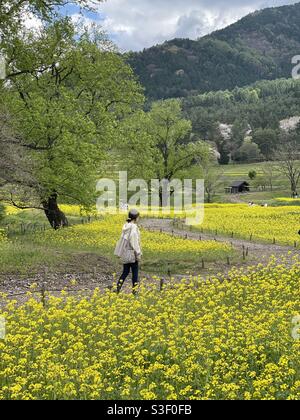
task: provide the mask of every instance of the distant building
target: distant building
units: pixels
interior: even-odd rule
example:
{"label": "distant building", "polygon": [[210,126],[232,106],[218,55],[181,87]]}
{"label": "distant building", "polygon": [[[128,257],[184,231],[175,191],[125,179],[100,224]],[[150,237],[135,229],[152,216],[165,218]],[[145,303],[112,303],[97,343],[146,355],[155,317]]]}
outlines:
{"label": "distant building", "polygon": [[226,193],[231,194],[236,194],[245,193],[250,191],[250,186],[248,182],[244,181],[236,181],[230,186],[225,188]]}

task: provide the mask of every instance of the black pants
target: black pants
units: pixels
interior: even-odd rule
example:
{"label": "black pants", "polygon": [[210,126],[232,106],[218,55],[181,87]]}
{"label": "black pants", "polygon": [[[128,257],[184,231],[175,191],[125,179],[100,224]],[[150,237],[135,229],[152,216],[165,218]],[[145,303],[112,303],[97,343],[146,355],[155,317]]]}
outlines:
{"label": "black pants", "polygon": [[123,272],[117,285],[117,289],[118,293],[121,291],[123,285],[130,273],[131,270],[132,272],[132,283],[134,291],[134,293],[139,282],[139,263],[138,261],[134,262],[136,263],[124,264]]}

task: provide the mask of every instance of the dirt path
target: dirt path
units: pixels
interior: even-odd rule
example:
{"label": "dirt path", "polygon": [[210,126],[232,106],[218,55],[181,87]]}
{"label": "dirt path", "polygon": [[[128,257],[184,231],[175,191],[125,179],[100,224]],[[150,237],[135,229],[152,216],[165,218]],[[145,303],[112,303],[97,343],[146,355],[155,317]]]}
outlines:
{"label": "dirt path", "polygon": [[209,233],[191,232],[187,226],[183,225],[182,229],[175,226],[174,227],[173,220],[167,219],[144,219],[142,223],[143,228],[148,230],[159,231],[183,238],[187,238],[191,240],[215,240],[219,242],[228,243],[242,256],[244,251],[248,254],[246,260],[235,265],[241,266],[250,265],[261,263],[266,264],[270,259],[273,256],[280,260],[285,257],[288,261],[292,261],[293,257],[299,255],[299,250],[291,247],[271,244],[261,243],[244,239],[224,237],[226,236],[214,235]]}
{"label": "dirt path", "polygon": [[34,270],[27,273],[0,274],[0,292],[7,294],[11,298],[19,301],[26,300],[26,293],[37,291],[37,295],[41,295],[40,291],[44,288],[47,293],[48,292],[54,295],[59,294],[62,290],[66,290],[71,293],[88,292],[92,291],[98,288],[103,291],[112,286],[114,281],[114,277],[117,267],[107,259],[96,254],[86,253],[76,253],[64,264],[60,264],[54,268]]}

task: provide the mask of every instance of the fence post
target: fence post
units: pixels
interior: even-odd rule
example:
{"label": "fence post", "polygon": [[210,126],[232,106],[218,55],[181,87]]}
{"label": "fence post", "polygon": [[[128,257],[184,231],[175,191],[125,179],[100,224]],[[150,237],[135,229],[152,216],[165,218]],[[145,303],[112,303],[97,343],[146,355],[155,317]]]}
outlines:
{"label": "fence post", "polygon": [[44,283],[42,284],[41,293],[41,301],[44,308],[46,307],[46,288]]}
{"label": "fence post", "polygon": [[161,278],[160,281],[160,292],[163,290],[164,286],[164,278]]}
{"label": "fence post", "polygon": [[168,268],[167,273],[170,280],[171,280],[172,275],[171,272],[170,263],[168,263]]}
{"label": "fence post", "polygon": [[48,275],[48,269],[49,268],[45,267],[44,272],[44,279],[41,290],[41,301],[44,308],[46,307],[46,287]]}

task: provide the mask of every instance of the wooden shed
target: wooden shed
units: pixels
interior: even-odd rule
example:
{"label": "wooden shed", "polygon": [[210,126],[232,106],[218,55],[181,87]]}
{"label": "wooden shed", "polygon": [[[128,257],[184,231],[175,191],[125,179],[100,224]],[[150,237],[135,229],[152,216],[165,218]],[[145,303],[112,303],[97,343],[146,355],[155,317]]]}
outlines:
{"label": "wooden shed", "polygon": [[250,186],[248,182],[244,181],[235,181],[232,185],[226,188],[225,189],[226,193],[233,194],[238,194],[245,193],[250,191]]}

